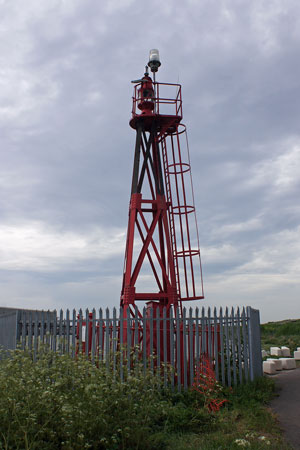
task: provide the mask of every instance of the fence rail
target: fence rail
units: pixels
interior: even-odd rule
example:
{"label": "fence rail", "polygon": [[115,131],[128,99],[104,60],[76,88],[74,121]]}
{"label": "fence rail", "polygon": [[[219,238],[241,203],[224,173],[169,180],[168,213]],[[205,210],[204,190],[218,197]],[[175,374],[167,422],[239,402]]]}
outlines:
{"label": "fence rail", "polygon": [[[125,316],[123,309],[113,308],[112,315],[109,308],[82,312],[74,310],[56,311],[29,312],[16,311],[16,342],[24,349],[31,349],[35,358],[42,344],[61,354],[67,353],[74,356],[81,351],[92,361],[106,366],[107,370],[118,371],[121,378],[133,369],[137,360],[146,369],[160,373],[163,377],[165,385],[170,384],[172,388],[185,389],[193,383],[196,369],[204,359],[209,362],[215,373],[216,379],[225,385],[231,386],[243,383],[262,375],[259,311],[249,308],[221,311],[207,309],[183,310],[182,316],[170,312],[144,308],[139,316],[137,310],[134,318]],[[161,369],[166,365],[172,366],[171,374],[168,378],[165,370]],[[1,317],[0,319],[0,338],[1,336]]]}

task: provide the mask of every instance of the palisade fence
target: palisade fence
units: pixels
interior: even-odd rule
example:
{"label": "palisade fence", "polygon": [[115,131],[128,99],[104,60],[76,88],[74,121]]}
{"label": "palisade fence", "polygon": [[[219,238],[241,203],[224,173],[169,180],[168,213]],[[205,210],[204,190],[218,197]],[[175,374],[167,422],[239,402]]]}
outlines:
{"label": "palisade fence", "polygon": [[[28,312],[16,311],[16,344],[32,351],[35,359],[42,344],[61,354],[68,353],[74,357],[81,352],[94,363],[106,366],[107,370],[119,375],[122,379],[133,370],[136,363],[140,363],[145,371],[149,369],[163,377],[164,384],[180,390],[193,384],[195,372],[203,360],[208,361],[215,372],[216,379],[224,385],[232,386],[250,381],[262,375],[262,367],[259,311],[248,307],[241,309],[221,310],[201,309],[184,309],[181,316],[165,310],[145,308],[139,316],[137,309],[134,317],[124,317],[123,309],[103,310],[69,311],[56,313],[56,311]],[[167,365],[172,367],[169,373],[163,368]]]}

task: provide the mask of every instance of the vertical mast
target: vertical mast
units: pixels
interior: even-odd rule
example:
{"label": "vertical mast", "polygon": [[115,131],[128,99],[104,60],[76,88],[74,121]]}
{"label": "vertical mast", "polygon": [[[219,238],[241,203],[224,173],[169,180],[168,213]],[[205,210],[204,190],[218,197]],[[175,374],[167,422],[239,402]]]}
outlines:
{"label": "vertical mast", "polygon": [[[161,65],[158,50],[150,50],[149,66],[153,74],[154,82],[149,75],[147,66],[143,77],[135,82],[132,115],[130,125],[136,132],[132,181],[122,289],[121,294],[121,304],[124,308],[126,316],[129,311],[133,315],[137,301],[143,301],[152,307],[168,308],[174,307],[175,313],[184,300],[194,300],[203,298],[203,289],[199,246],[193,199],[188,198],[186,187],[187,175],[191,183],[189,157],[184,161],[181,146],[182,139],[185,135],[185,127],[181,125],[182,114],[181,85],[155,82],[155,74]],[[163,90],[172,92],[171,96],[162,93]],[[193,229],[190,229],[192,216],[194,221]]]}

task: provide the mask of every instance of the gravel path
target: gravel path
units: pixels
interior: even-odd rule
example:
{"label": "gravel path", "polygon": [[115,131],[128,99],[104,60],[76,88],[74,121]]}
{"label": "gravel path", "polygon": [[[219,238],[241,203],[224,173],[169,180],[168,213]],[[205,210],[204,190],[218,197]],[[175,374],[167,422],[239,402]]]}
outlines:
{"label": "gravel path", "polygon": [[273,380],[275,377],[279,396],[273,399],[270,406],[273,411],[277,414],[280,425],[284,433],[284,435],[288,443],[292,445],[294,449],[300,449],[300,368],[293,370],[285,370],[277,374],[272,376]]}

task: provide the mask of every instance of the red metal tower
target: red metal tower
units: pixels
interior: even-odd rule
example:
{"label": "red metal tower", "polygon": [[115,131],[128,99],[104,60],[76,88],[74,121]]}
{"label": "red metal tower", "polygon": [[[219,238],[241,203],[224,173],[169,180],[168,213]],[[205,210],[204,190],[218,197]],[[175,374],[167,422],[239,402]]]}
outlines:
{"label": "red metal tower", "polygon": [[[156,308],[167,307],[167,312],[172,306],[177,311],[182,311],[182,301],[204,299],[198,232],[195,211],[188,145],[185,126],[181,123],[182,113],[181,85],[155,82],[155,74],[161,65],[158,50],[150,50],[150,59],[143,78],[135,81],[132,112],[130,126],[136,130],[136,138],[127,235],[121,301],[126,317],[129,312],[134,316],[134,309],[137,301],[144,301],[149,306]],[[153,81],[148,72],[148,65],[153,73]]]}

